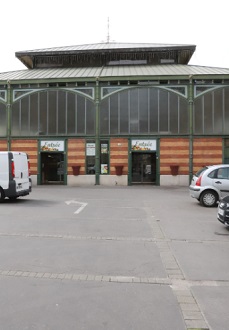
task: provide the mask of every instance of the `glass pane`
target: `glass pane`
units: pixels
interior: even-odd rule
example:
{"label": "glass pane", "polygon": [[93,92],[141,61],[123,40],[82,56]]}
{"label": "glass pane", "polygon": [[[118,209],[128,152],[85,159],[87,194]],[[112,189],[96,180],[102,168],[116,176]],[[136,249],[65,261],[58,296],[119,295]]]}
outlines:
{"label": "glass pane", "polygon": [[178,127],[179,118],[178,116],[180,111],[179,102],[179,98],[177,94],[169,92],[169,102],[170,120],[170,133],[177,134],[179,133],[179,125]]}
{"label": "glass pane", "polygon": [[[222,134],[223,130],[223,121],[224,123],[223,114],[223,90],[221,89],[219,90],[215,90],[217,91],[213,92],[214,97],[213,101],[214,100],[213,106],[214,106],[213,120],[214,126],[214,131],[206,131],[206,133],[208,133],[212,134],[213,132],[218,134]],[[226,129],[226,124],[225,127]]]}
{"label": "glass pane", "polygon": [[84,98],[81,96],[77,95],[77,134],[85,134],[85,110],[86,106],[85,102],[85,98]]}
{"label": "glass pane", "polygon": [[147,89],[139,89],[139,109],[140,107],[139,116],[139,133],[147,133],[149,132],[148,128],[149,124],[148,118],[149,98],[149,90]]}
{"label": "glass pane", "polygon": [[160,98],[159,101],[159,129],[161,133],[168,133],[169,128],[168,125],[169,112],[168,105],[168,92],[166,91],[160,90],[159,93]]}
{"label": "glass pane", "polygon": [[0,136],[6,136],[7,125],[6,124],[6,106],[4,104],[0,103]]}
{"label": "glass pane", "polygon": [[229,88],[225,88],[224,91],[224,97],[225,109],[225,113],[224,130],[224,134],[229,134]]}
{"label": "glass pane", "polygon": [[100,158],[101,170],[101,174],[108,174],[109,170],[109,148],[108,141],[101,141],[100,148]]}
{"label": "glass pane", "polygon": [[40,102],[40,107],[39,111],[40,115],[39,126],[39,135],[46,135],[47,133],[47,129],[48,117],[47,119],[48,114],[47,107],[48,107],[47,100],[48,97],[47,92],[42,92],[39,94]]}
{"label": "glass pane", "polygon": [[95,108],[93,103],[86,99],[85,98],[86,104],[86,134],[95,134]]}
{"label": "glass pane", "polygon": [[109,100],[111,99],[104,99],[106,100],[102,101],[100,111],[100,130],[101,134],[106,135],[104,134],[109,134],[109,129],[108,131],[109,123]]}
{"label": "glass pane", "polygon": [[120,133],[118,131],[118,109],[119,106],[118,101],[118,92],[111,97],[110,98],[110,134],[116,134]]}
{"label": "glass pane", "polygon": [[212,134],[213,130],[213,97],[212,93],[208,93],[203,96],[204,100],[204,134]]}
{"label": "glass pane", "polygon": [[75,100],[75,94],[71,93],[67,93],[67,134],[75,134],[76,120]]}
{"label": "glass pane", "polygon": [[202,106],[202,97],[200,97],[196,99],[194,103],[194,133],[197,134],[203,134],[203,130],[202,127],[203,123]]}
{"label": "glass pane", "polygon": [[58,129],[57,134],[66,134],[66,92],[64,91],[59,91],[58,94],[58,102],[57,106],[58,116]]}
{"label": "glass pane", "polygon": [[139,131],[139,116],[138,111],[139,113],[138,93],[138,89],[134,89],[129,91],[130,99],[130,133],[138,133]]}
{"label": "glass pane", "polygon": [[158,133],[158,115],[159,97],[159,90],[155,88],[152,88],[150,91],[150,105],[149,103],[150,109],[150,133]]}
{"label": "glass pane", "polygon": [[120,93],[120,133],[129,133],[129,129],[128,125],[129,123],[128,106],[128,92],[126,91]]}
{"label": "glass pane", "polygon": [[23,98],[22,98],[20,102],[21,102],[21,135],[28,135],[30,129],[29,116],[29,97],[25,97]]}
{"label": "glass pane", "polygon": [[57,132],[57,92],[55,91],[49,91],[48,94],[48,134],[56,134]]}
{"label": "glass pane", "polygon": [[38,93],[37,93],[30,95],[30,135],[39,135],[38,128]]}
{"label": "glass pane", "polygon": [[185,99],[181,97],[179,97],[179,132],[181,134],[187,134],[189,131],[189,116],[188,105],[188,101]]}

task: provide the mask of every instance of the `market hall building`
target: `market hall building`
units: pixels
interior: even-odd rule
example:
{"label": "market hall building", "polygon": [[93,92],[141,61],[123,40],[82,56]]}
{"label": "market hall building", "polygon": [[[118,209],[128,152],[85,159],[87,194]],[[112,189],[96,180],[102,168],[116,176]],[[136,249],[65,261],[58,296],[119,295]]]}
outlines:
{"label": "market hall building", "polygon": [[195,45],[137,44],[111,43],[96,44],[15,52],[16,57],[28,68],[20,71],[0,73],[0,150],[14,150],[27,152],[29,156],[33,183],[38,185],[53,184],[78,185],[130,185],[137,184],[160,185],[188,185],[193,172],[208,164],[229,163],[229,69],[195,66],[188,64],[195,50]]}

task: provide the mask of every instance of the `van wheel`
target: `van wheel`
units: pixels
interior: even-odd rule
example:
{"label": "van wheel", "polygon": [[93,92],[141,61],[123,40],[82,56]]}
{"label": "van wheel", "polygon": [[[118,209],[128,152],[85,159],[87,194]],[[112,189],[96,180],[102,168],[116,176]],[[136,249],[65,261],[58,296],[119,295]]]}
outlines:
{"label": "van wheel", "polygon": [[3,190],[4,189],[0,188],[0,202],[1,202],[5,199],[5,195]]}
{"label": "van wheel", "polygon": [[203,192],[200,198],[200,201],[201,205],[205,206],[206,207],[211,207],[216,206],[218,200],[218,196],[216,192],[210,190],[206,190],[208,191]]}

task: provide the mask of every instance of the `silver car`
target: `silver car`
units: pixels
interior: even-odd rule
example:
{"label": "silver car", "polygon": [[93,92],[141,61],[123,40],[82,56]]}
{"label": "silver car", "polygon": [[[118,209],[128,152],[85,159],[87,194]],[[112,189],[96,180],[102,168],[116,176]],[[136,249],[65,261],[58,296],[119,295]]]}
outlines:
{"label": "silver car", "polygon": [[191,183],[189,187],[190,196],[197,199],[202,205],[207,207],[216,206],[217,202],[222,198],[229,195],[229,164],[222,164],[218,165],[213,165],[204,167],[195,174],[193,176]]}

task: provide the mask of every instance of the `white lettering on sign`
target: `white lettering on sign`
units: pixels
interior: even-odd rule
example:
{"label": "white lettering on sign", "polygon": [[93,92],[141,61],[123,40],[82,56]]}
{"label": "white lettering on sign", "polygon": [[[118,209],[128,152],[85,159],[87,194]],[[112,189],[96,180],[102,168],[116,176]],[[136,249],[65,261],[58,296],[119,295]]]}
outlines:
{"label": "white lettering on sign", "polygon": [[151,151],[156,150],[156,140],[132,140],[132,150],[139,151]]}

